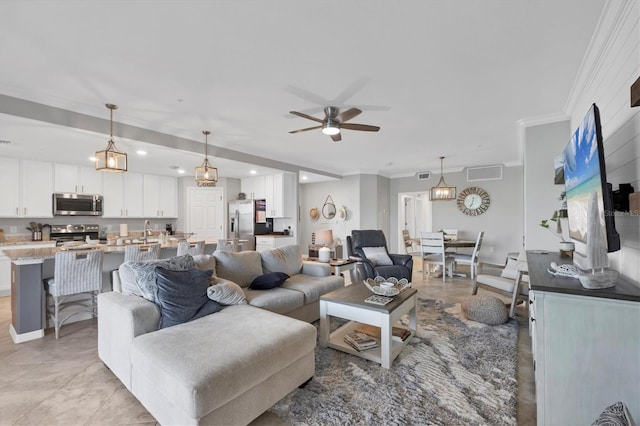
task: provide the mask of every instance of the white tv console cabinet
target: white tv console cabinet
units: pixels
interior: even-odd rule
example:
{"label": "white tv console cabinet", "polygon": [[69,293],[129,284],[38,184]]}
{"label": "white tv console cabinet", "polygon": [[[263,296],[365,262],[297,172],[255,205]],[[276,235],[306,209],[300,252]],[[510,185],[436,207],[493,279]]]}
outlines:
{"label": "white tv console cabinet", "polygon": [[535,373],[537,420],[538,425],[590,425],[606,407],[618,401],[623,401],[628,407],[634,419],[640,419],[640,287],[621,279],[611,289],[587,290],[582,287],[578,279],[553,276],[546,271],[552,260],[559,264],[569,262],[556,253],[540,254],[530,250],[527,254],[530,282],[530,329]]}

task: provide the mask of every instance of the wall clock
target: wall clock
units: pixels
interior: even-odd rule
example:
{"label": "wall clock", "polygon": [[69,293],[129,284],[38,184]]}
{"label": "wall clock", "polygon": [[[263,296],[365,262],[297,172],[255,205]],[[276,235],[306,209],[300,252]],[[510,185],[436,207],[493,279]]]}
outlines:
{"label": "wall clock", "polygon": [[457,205],[460,211],[465,214],[471,216],[477,216],[482,214],[489,208],[490,202],[490,196],[486,191],[478,187],[469,187],[460,192],[457,198]]}

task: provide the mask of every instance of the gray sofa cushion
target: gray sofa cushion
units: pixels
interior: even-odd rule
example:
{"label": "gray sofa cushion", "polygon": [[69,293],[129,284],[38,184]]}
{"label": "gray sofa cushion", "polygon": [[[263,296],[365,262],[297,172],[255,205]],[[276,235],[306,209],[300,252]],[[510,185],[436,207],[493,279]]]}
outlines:
{"label": "gray sofa cushion", "polygon": [[186,270],[195,268],[196,266],[191,255],[186,255],[163,259],[153,260],[142,262],[126,262],[122,264],[119,269],[119,273],[122,287],[122,293],[126,295],[135,295],[143,297],[148,300],[155,303],[157,289],[155,267],[160,266],[172,270]]}
{"label": "gray sofa cushion", "polygon": [[290,245],[274,249],[262,251],[260,254],[262,259],[262,267],[265,273],[270,272],[283,272],[290,276],[300,273],[303,267],[302,254],[301,249],[299,245]]}
{"label": "gray sofa cushion", "polygon": [[310,324],[247,305],[236,305],[227,307],[216,314],[140,336],[133,340],[131,353],[132,377],[132,387],[135,394],[136,386],[146,386],[163,395],[164,399],[174,402],[175,406],[182,407],[190,418],[198,419],[227,403],[302,358],[313,352],[316,341],[316,329]]}
{"label": "gray sofa cushion", "polygon": [[244,288],[248,287],[256,277],[263,274],[262,264],[261,260],[260,253],[253,251],[234,252],[217,250],[214,253],[216,264],[216,276],[232,281]]}
{"label": "gray sofa cushion", "polygon": [[278,287],[267,291],[245,289],[245,296],[250,305],[281,314],[286,314],[304,306],[304,294],[298,291]]}
{"label": "gray sofa cushion", "polygon": [[304,304],[309,304],[318,301],[321,295],[337,289],[344,287],[344,279],[338,276],[320,277],[309,276],[309,275],[298,274],[292,276],[283,283],[281,287],[301,292],[304,296]]}

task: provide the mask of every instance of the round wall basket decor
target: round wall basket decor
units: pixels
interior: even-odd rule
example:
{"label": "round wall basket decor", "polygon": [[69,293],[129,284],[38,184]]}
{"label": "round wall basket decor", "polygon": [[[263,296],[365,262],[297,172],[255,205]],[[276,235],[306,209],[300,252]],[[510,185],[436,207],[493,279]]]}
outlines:
{"label": "round wall basket decor", "polygon": [[309,214],[311,219],[315,221],[316,220],[319,218],[319,213],[318,208],[314,207],[315,208],[310,209]]}
{"label": "round wall basket decor", "polygon": [[345,207],[343,205],[338,211],[338,216],[339,220],[344,221],[347,219],[347,211]]}

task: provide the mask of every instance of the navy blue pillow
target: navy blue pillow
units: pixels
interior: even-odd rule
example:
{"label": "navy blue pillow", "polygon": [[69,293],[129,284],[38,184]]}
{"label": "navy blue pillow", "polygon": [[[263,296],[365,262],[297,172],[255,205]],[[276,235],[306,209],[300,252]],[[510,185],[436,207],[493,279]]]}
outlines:
{"label": "navy blue pillow", "polygon": [[180,324],[220,311],[223,307],[207,297],[207,290],[213,270],[202,271],[196,268],[183,271],[170,270],[159,266],[155,268],[157,289],[156,302],[161,309],[160,329]]}
{"label": "navy blue pillow", "polygon": [[272,289],[281,285],[285,280],[289,278],[288,274],[281,272],[270,272],[257,277],[256,277],[252,282],[249,288],[256,290],[265,290]]}

